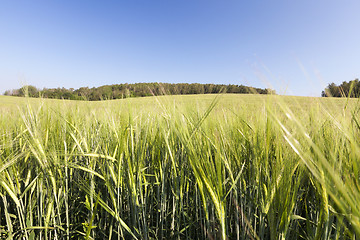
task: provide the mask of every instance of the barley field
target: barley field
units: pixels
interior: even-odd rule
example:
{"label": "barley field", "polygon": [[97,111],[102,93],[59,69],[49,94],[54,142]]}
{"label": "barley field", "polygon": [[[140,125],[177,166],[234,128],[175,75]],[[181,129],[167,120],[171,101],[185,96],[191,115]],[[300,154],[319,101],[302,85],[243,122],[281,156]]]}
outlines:
{"label": "barley field", "polygon": [[23,98],[0,96],[0,239],[239,239],[360,239],[360,107],[358,99],[346,99],[259,95],[224,95],[163,96],[92,102]]}

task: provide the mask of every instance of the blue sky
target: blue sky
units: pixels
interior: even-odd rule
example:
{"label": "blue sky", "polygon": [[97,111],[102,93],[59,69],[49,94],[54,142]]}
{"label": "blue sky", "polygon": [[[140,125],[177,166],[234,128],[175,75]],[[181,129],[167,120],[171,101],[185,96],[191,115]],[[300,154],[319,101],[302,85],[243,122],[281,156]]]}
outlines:
{"label": "blue sky", "polygon": [[0,6],[0,94],[9,89],[19,88],[23,84],[31,84],[39,88],[97,86],[108,84],[143,82],[186,82],[240,84],[258,87],[272,87],[279,93],[284,94],[308,96],[319,96],[326,85],[332,82],[339,83],[360,77],[360,0],[304,0],[300,1],[276,0],[267,1],[251,0],[165,0],[91,1],[87,0],[67,1],[12,1],[2,0]]}

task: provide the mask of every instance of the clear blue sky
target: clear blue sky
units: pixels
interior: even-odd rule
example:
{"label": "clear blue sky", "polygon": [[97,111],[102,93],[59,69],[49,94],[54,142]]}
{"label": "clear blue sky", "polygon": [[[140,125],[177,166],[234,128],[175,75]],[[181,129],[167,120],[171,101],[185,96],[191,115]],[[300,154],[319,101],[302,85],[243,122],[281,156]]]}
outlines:
{"label": "clear blue sky", "polygon": [[360,77],[360,0],[300,0],[296,1],[282,0],[165,0],[91,1],[87,0],[63,1],[14,1],[2,0],[0,6],[0,94],[8,89],[19,88],[23,84],[35,85],[39,88],[97,86],[108,84],[143,82],[186,82],[240,84],[266,88],[270,84],[279,93],[308,96],[319,96],[326,85],[331,82],[339,83]]}

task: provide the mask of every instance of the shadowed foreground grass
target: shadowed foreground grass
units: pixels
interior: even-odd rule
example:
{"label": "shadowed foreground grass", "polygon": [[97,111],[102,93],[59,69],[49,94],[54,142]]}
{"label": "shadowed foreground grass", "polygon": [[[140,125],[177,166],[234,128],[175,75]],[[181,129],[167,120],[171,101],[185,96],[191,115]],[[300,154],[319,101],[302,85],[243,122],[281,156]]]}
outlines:
{"label": "shadowed foreground grass", "polygon": [[359,186],[360,136],[359,109],[357,100],[226,94],[221,95],[169,96],[97,102],[80,102],[0,97],[0,235],[2,239],[245,239],[357,239],[360,235],[360,190]]}

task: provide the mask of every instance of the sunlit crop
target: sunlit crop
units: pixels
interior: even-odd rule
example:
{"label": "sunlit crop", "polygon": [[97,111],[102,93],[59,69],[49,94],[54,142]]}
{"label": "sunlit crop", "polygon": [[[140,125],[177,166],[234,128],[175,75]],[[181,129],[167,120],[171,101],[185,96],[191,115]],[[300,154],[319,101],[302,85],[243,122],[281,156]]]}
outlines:
{"label": "sunlit crop", "polygon": [[278,96],[240,95],[218,95],[168,96],[96,102],[83,102],[7,97],[0,97],[0,239],[250,239],[357,239],[360,235],[360,120],[358,99],[325,99]]}

